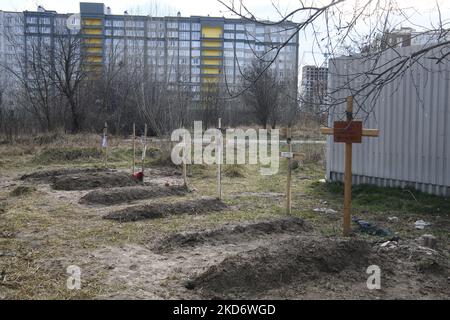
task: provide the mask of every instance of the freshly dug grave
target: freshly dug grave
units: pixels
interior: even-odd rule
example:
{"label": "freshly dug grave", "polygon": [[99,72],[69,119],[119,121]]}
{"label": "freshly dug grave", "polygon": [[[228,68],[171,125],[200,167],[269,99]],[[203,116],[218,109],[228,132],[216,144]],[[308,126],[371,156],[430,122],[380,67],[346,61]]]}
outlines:
{"label": "freshly dug grave", "polygon": [[226,210],[228,206],[219,200],[215,199],[211,199],[203,199],[170,203],[156,203],[140,206],[136,206],[113,212],[106,215],[102,218],[107,219],[116,220],[120,222],[127,222],[148,219],[153,219],[160,218],[172,215],[189,214],[201,214],[210,212]]}
{"label": "freshly dug grave", "polygon": [[279,234],[283,233],[290,234],[295,234],[312,229],[302,219],[295,217],[285,217],[274,220],[251,222],[234,225],[228,225],[217,229],[213,229],[197,232],[190,232],[176,233],[160,240],[151,250],[160,253],[169,252],[178,248],[189,247],[193,247],[201,245],[215,245],[246,242],[250,241],[262,236],[266,236],[270,234]]}
{"label": "freshly dug grave", "polygon": [[53,181],[52,186],[55,190],[63,190],[67,191],[78,190],[88,190],[98,188],[108,188],[119,187],[134,186],[138,184],[138,181],[134,180],[129,173],[121,172],[93,172],[88,174],[78,174],[63,176],[59,176],[55,177]]}
{"label": "freshly dug grave", "polygon": [[94,204],[111,205],[145,199],[172,196],[183,196],[188,192],[187,188],[183,186],[137,186],[133,187],[114,188],[103,190],[95,190],[88,193],[80,199],[80,203],[89,204]]}
{"label": "freshly dug grave", "polygon": [[371,260],[371,247],[367,242],[360,240],[329,239],[323,238],[317,239],[306,237],[296,237],[287,241],[283,241],[267,248],[262,247],[226,258],[221,263],[212,266],[204,272],[186,283],[186,289],[197,289],[207,296],[230,297],[234,294],[246,296],[288,284],[295,280],[302,283],[315,280],[330,274],[336,275],[339,279],[348,281],[361,280],[366,276],[365,271],[368,266],[375,263]]}
{"label": "freshly dug grave", "polygon": [[21,180],[32,180],[46,182],[53,182],[55,178],[59,176],[63,176],[75,174],[86,174],[98,172],[114,172],[111,170],[100,168],[63,168],[59,169],[40,171],[34,172],[30,174],[26,174],[20,177]]}

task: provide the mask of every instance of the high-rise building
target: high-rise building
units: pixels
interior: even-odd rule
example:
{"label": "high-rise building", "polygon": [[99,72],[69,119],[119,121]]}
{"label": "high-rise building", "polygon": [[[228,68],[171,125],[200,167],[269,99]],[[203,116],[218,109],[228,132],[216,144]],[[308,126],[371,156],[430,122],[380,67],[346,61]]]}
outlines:
{"label": "high-rise building", "polygon": [[307,111],[318,113],[321,109],[321,107],[324,103],[326,98],[328,83],[328,68],[324,67],[310,66],[304,66],[302,69],[301,92],[301,96],[302,108]]}
{"label": "high-rise building", "polygon": [[[271,67],[280,79],[296,85],[298,78],[298,36],[292,23],[288,22],[281,24],[259,23],[246,20],[199,16],[183,17],[179,14],[175,16],[157,17],[142,15],[131,15],[126,12],[120,15],[112,14],[110,8],[101,3],[80,2],[80,13],[61,14],[39,7],[37,11],[26,11],[22,13],[12,13],[0,12],[2,23],[11,15],[19,17],[16,26],[18,34],[17,39],[23,37],[23,44],[39,39],[52,47],[58,37],[65,36],[57,30],[65,29],[68,19],[72,19],[71,24],[79,18],[79,29],[71,32],[80,32],[82,39],[82,52],[85,57],[84,62],[86,71],[99,75],[111,64],[131,64],[145,71],[146,76],[166,85],[169,89],[174,84],[183,83],[195,94],[199,95],[203,88],[212,83],[225,82],[231,87],[240,85],[242,71],[258,57],[268,61],[271,57],[275,60]],[[3,61],[8,64],[7,42],[2,39],[0,46]],[[27,48],[25,44],[22,52],[27,55]],[[282,48],[276,58],[277,47]],[[291,39],[285,46],[281,44]],[[4,27],[1,32],[4,36]]]}

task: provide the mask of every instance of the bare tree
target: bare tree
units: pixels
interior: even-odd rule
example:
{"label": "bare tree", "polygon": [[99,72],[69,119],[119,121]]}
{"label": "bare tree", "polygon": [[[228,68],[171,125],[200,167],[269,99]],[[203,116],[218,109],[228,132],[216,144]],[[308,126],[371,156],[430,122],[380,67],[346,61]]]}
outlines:
{"label": "bare tree", "polygon": [[[262,56],[267,63],[264,69],[260,71],[259,78],[272,65],[280,51],[298,34],[304,35],[309,41],[312,36],[311,46],[329,59],[331,65],[336,57],[351,56],[355,64],[366,63],[368,72],[344,74],[348,79],[345,85],[329,91],[327,97],[320,102],[320,111],[326,110],[344,102],[344,97],[336,93],[346,90],[356,98],[356,112],[370,113],[381,92],[385,86],[402,78],[408,73],[413,77],[414,66],[423,68],[422,59],[431,59],[437,64],[441,64],[450,57],[450,32],[448,7],[444,12],[436,0],[434,10],[437,17],[428,23],[417,23],[411,18],[418,12],[405,1],[399,0],[365,0],[361,1],[345,0],[331,0],[323,1],[311,0],[299,1],[297,7],[287,12],[273,2],[274,12],[280,17],[273,23],[256,17],[255,13],[250,10],[245,1],[218,0],[229,12],[245,20],[263,25],[281,26],[288,21],[291,23],[292,36],[285,41],[271,46]],[[412,34],[409,39],[389,37],[400,26],[409,25],[419,29],[417,33]],[[417,43],[408,54],[398,53],[397,47],[416,43],[413,39],[426,36],[427,40]],[[381,57],[387,54],[393,56],[388,63],[382,63]],[[237,94],[242,94],[252,86],[250,82]]]}
{"label": "bare tree", "polygon": [[259,124],[265,128],[266,128],[269,123],[274,129],[279,119],[278,111],[279,109],[279,102],[281,85],[275,73],[270,69],[266,68],[266,66],[261,60],[254,60],[251,66],[246,68],[243,73],[243,80],[248,89],[243,95],[244,102],[252,109]]}
{"label": "bare tree", "polygon": [[54,83],[61,95],[65,97],[68,103],[71,114],[72,122],[72,132],[77,132],[81,129],[81,125],[84,115],[84,113],[81,107],[79,96],[82,82],[86,77],[86,73],[83,67],[83,55],[81,51],[81,39],[79,34],[75,34],[70,31],[59,33],[55,38],[54,61],[55,65],[53,69],[52,67]]}

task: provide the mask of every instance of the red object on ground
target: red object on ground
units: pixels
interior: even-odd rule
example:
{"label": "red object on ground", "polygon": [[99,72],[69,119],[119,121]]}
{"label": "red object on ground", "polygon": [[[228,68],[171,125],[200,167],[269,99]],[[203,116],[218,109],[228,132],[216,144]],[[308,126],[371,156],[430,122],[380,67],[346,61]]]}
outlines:
{"label": "red object on ground", "polygon": [[143,181],[144,176],[143,172],[139,172],[135,173],[132,176],[134,177],[132,178],[138,181]]}

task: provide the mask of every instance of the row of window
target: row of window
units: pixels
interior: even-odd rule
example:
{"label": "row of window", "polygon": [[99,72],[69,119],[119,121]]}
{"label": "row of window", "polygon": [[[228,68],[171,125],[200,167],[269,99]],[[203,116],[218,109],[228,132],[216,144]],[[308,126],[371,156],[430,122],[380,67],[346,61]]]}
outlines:
{"label": "row of window", "polygon": [[49,17],[40,17],[42,18],[34,17],[30,17],[30,16],[26,18],[26,22],[30,24],[38,24],[36,23],[43,24],[47,24],[47,25],[51,23],[51,21]]}

